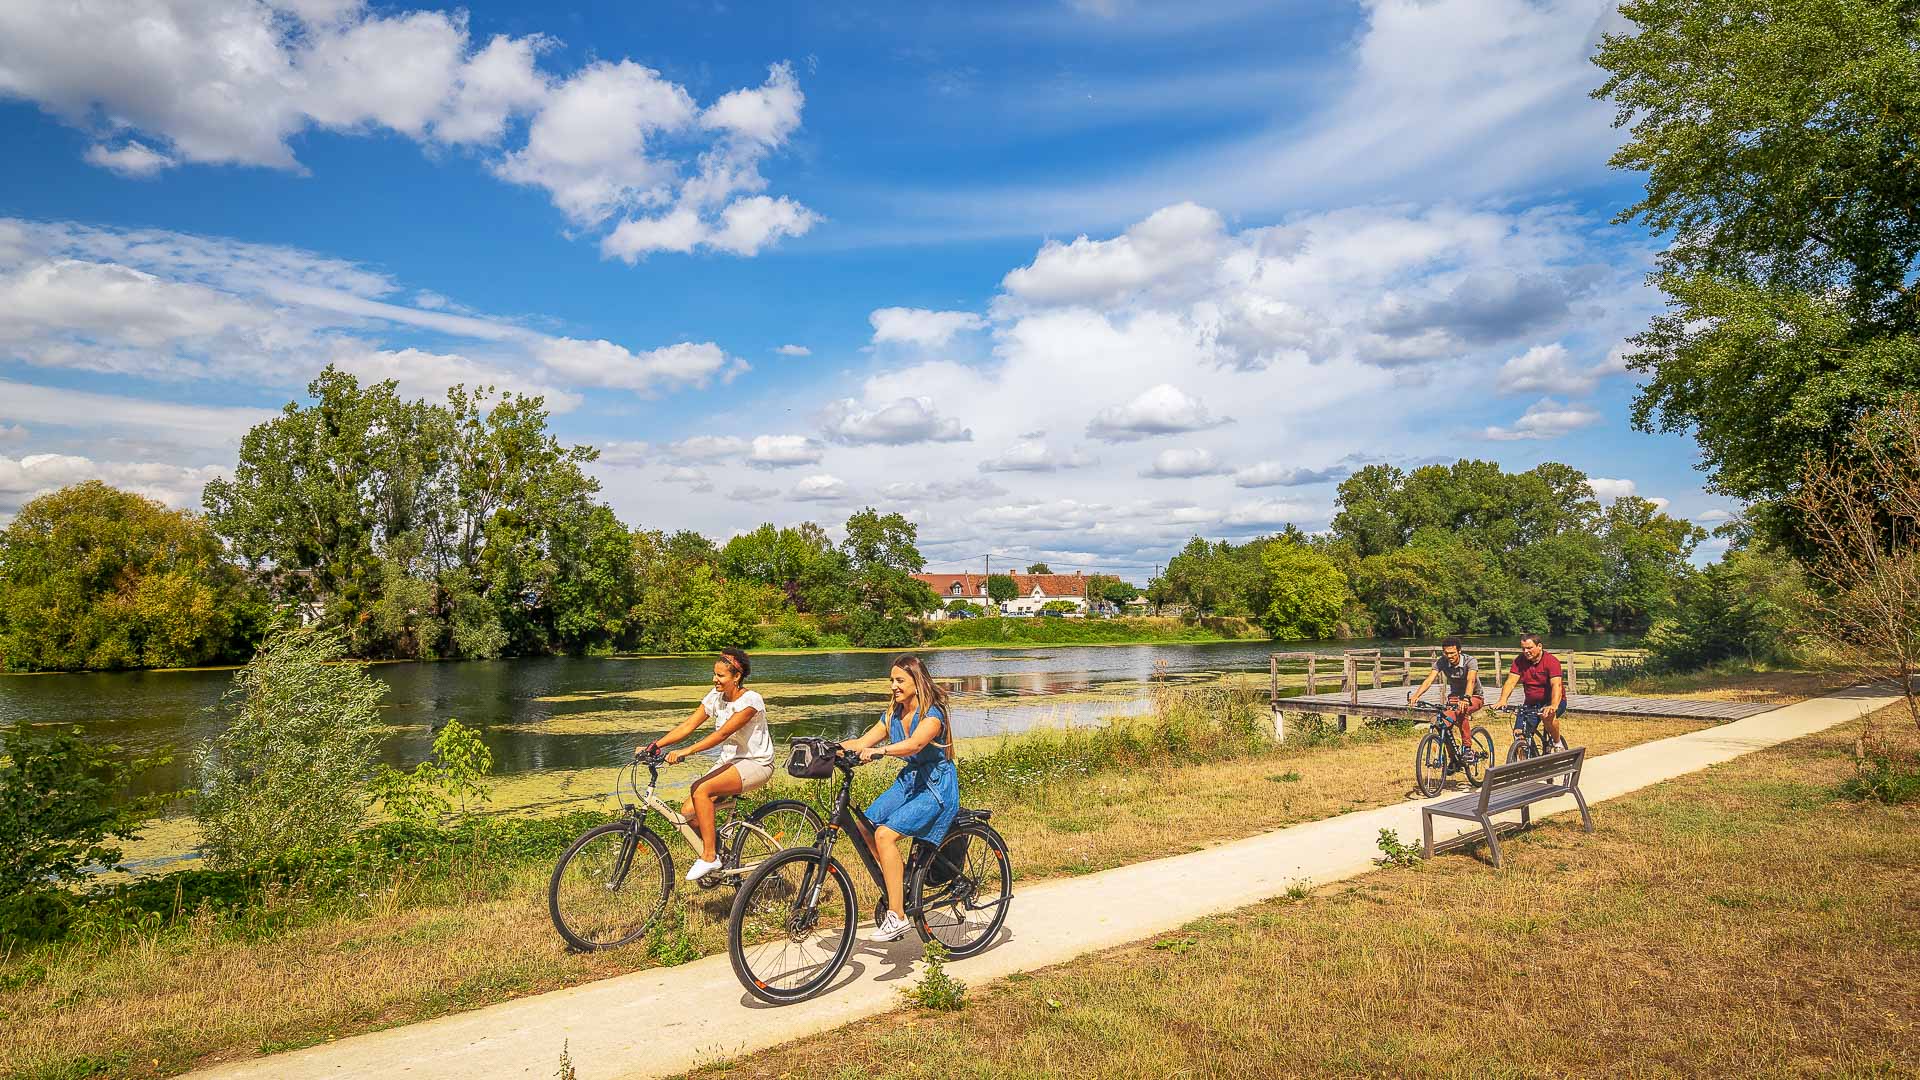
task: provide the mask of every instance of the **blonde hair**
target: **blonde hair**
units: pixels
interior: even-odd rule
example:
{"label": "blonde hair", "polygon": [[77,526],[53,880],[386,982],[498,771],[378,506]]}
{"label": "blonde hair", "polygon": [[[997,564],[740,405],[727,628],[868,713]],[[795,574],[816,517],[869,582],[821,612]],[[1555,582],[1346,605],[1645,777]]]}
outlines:
{"label": "blonde hair", "polygon": [[[890,666],[907,672],[914,684],[916,708],[913,727],[935,708],[941,709],[945,742],[935,744],[942,748],[949,762],[955,759],[954,745],[947,692],[935,683],[925,664],[918,656],[909,654],[896,657]],[[896,708],[890,707],[890,714],[899,715]]]}

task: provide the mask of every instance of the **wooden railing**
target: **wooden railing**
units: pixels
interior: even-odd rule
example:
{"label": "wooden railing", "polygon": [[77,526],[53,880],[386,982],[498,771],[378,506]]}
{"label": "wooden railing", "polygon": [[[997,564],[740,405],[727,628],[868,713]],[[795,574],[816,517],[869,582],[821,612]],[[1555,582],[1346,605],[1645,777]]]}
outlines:
{"label": "wooden railing", "polygon": [[[1280,686],[1282,664],[1304,664],[1306,695],[1313,696],[1320,694],[1322,680],[1331,683],[1333,662],[1339,663],[1339,690],[1357,713],[1362,679],[1378,690],[1385,680],[1397,674],[1402,686],[1413,686],[1417,677],[1423,680],[1442,650],[1437,646],[1406,646],[1396,656],[1377,648],[1344,650],[1339,655],[1309,651],[1271,652],[1269,665],[1271,706],[1276,716],[1284,709]],[[1463,650],[1463,655],[1474,656],[1479,662],[1482,685],[1498,686],[1506,676],[1505,664],[1518,650],[1493,649]],[[1568,695],[1577,692],[1577,663],[1571,658],[1562,658]],[[1346,730],[1346,714],[1340,714],[1340,730]]]}

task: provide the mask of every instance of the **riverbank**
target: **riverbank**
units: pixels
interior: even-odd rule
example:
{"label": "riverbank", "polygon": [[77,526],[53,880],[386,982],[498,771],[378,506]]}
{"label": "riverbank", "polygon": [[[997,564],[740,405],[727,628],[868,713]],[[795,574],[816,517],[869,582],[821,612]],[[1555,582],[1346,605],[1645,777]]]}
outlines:
{"label": "riverbank", "polygon": [[[648,942],[608,954],[568,955],[547,921],[543,892],[554,851],[482,849],[459,861],[394,867],[350,893],[318,898],[295,887],[270,892],[234,918],[184,912],[50,948],[14,951],[0,962],[0,1073],[14,1078],[72,1075],[155,1076],[422,1019],[720,951],[729,892],[684,892],[673,916]],[[1178,691],[1149,722],[973,741],[961,749],[968,803],[993,806],[1023,883],[1102,869],[1408,797],[1414,730],[1380,727],[1341,736],[1304,730],[1287,744],[1272,741],[1258,687]],[[1698,727],[1686,722],[1581,718],[1580,736],[1596,753]],[[825,785],[803,785],[782,775],[773,792],[820,796]],[[887,779],[879,770],[861,774],[861,788],[870,793]],[[670,844],[682,863],[690,855],[676,837]]]}
{"label": "riverbank", "polygon": [[[1920,1011],[1920,971],[1912,963],[1920,920],[1920,807],[1855,803],[1839,794],[1862,723],[1852,722],[1605,803],[1589,836],[1566,814],[1504,843],[1509,867],[1495,872],[1480,860],[1456,854],[1253,906],[1052,969],[971,987],[963,1011],[939,1013],[907,1009],[697,1071],[694,1077],[742,1080],[798,1075],[901,1077],[1394,1075],[1451,1077],[1464,1071],[1512,1075],[1913,1075],[1920,1067],[1912,1020]],[[1880,713],[1878,726],[1914,750],[1914,731],[1899,706]]]}

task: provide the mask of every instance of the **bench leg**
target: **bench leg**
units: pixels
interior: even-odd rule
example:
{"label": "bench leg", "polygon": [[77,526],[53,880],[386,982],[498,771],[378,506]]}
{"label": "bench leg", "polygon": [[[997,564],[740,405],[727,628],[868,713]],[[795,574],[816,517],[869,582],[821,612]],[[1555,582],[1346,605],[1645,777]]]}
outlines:
{"label": "bench leg", "polygon": [[1521,806],[1521,823],[1523,829],[1530,827],[1530,804]]}
{"label": "bench leg", "polygon": [[1423,812],[1422,816],[1423,834],[1423,857],[1430,860],[1434,854],[1433,827],[1433,815]]}
{"label": "bench leg", "polygon": [[1482,827],[1489,844],[1492,863],[1495,868],[1502,867],[1502,855],[1496,828],[1490,816],[1481,820]]}
{"label": "bench leg", "polygon": [[1586,802],[1576,786],[1572,791],[1582,816],[1583,826],[1583,831],[1590,833],[1595,830]]}

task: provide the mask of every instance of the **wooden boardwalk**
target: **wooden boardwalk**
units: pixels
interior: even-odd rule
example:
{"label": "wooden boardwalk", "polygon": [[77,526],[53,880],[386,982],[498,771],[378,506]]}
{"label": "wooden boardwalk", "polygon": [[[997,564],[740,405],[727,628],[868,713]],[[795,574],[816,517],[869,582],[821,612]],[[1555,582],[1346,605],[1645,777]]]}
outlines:
{"label": "wooden boardwalk", "polygon": [[[1566,709],[1568,713],[1599,713],[1616,715],[1725,721],[1740,719],[1778,708],[1777,704],[1652,697],[1595,695],[1575,693],[1567,696]],[[1398,718],[1406,716],[1406,687],[1360,688],[1352,699],[1344,692],[1279,697],[1274,704],[1282,711],[1290,711]],[[1443,704],[1445,696],[1437,690],[1429,690],[1424,700]],[[1517,696],[1509,702],[1509,711],[1517,703]]]}

